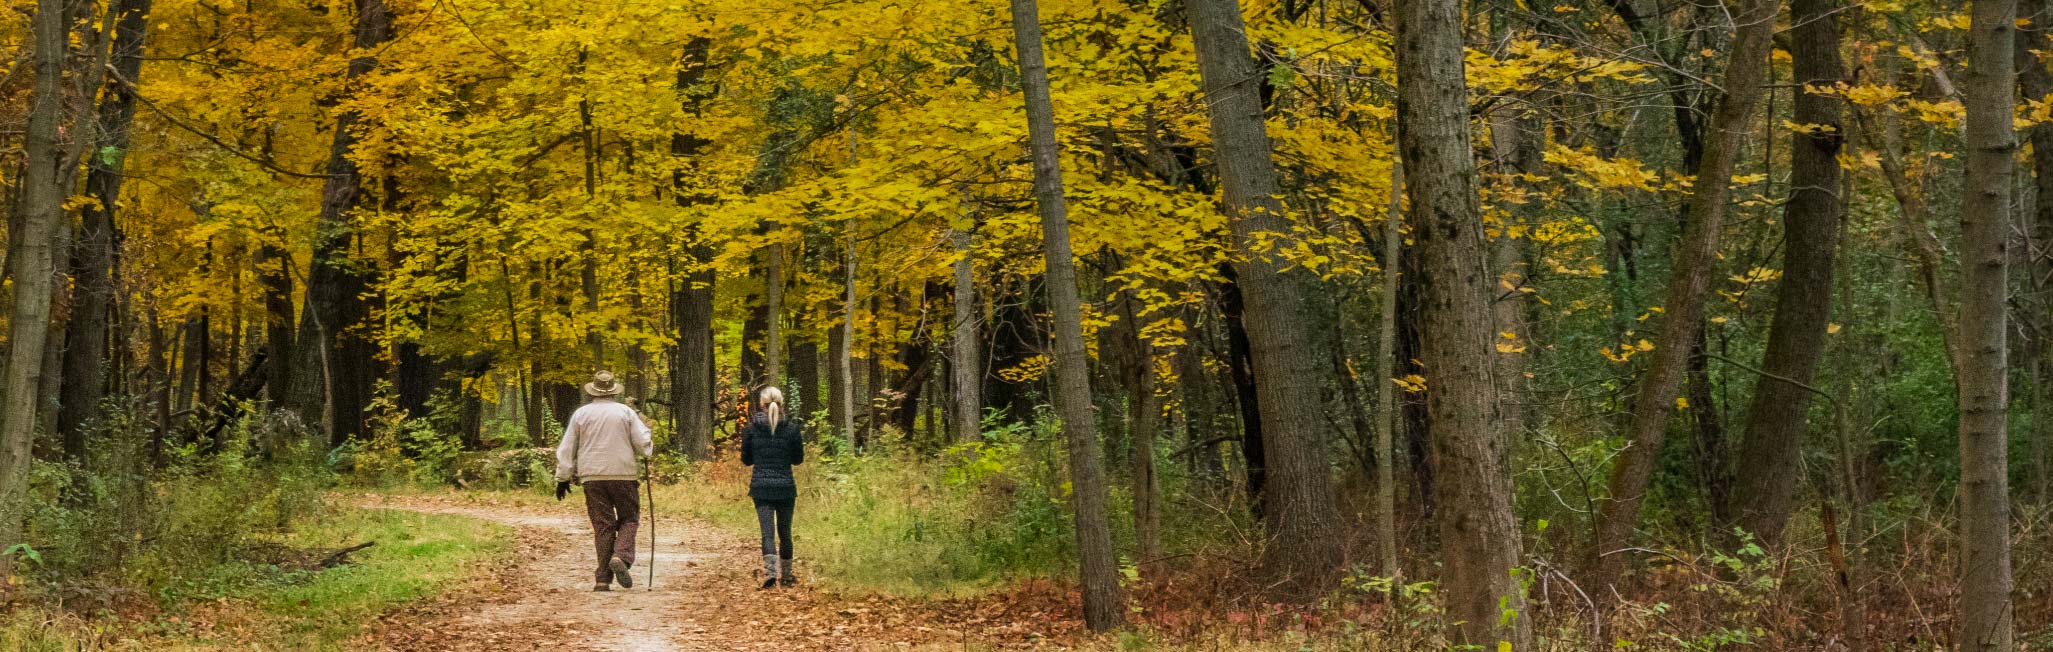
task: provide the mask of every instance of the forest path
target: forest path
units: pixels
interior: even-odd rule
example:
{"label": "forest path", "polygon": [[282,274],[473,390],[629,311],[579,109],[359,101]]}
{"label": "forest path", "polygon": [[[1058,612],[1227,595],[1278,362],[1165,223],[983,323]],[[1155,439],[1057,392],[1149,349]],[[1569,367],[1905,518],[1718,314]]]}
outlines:
{"label": "forest path", "polygon": [[513,527],[518,553],[492,576],[455,589],[438,601],[388,616],[363,648],[401,652],[551,650],[626,652],[701,652],[1032,648],[1064,649],[1041,636],[1041,629],[1064,629],[1052,614],[1022,622],[1014,616],[986,619],[974,615],[981,610],[962,603],[840,597],[805,587],[762,591],[758,542],[690,519],[664,518],[656,524],[655,582],[648,583],[648,523],[645,511],[633,589],[591,592],[595,553],[581,495],[540,507],[490,503],[445,496],[372,496],[358,502],[359,507],[464,516]]}

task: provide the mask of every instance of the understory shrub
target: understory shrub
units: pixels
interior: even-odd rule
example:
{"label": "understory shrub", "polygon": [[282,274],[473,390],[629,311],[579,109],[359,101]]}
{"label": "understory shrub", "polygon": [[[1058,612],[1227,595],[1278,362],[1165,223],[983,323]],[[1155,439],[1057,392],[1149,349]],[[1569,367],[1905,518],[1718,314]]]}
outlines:
{"label": "understory shrub", "polygon": [[248,417],[226,426],[214,441],[165,444],[153,455],[150,429],[118,415],[100,420],[91,439],[94,444],[83,463],[38,462],[32,470],[25,545],[15,570],[34,592],[61,599],[74,595],[89,596],[94,604],[76,606],[111,608],[125,602],[147,602],[151,598],[171,598],[210,570],[240,563],[253,551],[299,522],[322,512],[322,494],[333,485],[333,476],[322,463],[322,448],[299,432],[274,430],[291,427],[291,421],[265,416]]}

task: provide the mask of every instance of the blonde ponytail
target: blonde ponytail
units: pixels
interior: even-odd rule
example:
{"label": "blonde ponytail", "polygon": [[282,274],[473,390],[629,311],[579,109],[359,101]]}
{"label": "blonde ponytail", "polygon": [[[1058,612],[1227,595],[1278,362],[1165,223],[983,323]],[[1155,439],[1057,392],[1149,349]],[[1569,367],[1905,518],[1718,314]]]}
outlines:
{"label": "blonde ponytail", "polygon": [[759,393],[759,399],[764,405],[764,413],[773,437],[782,420],[785,400],[783,395],[777,387],[766,387]]}

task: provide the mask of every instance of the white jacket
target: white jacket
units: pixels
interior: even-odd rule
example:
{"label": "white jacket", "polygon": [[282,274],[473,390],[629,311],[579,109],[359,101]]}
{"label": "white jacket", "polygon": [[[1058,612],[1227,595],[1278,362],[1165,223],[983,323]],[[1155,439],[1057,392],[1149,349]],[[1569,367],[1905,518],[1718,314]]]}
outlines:
{"label": "white jacket", "polygon": [[610,399],[597,399],[576,410],[571,416],[556,452],[557,462],[555,477],[558,482],[578,482],[638,479],[636,459],[654,454],[651,431],[633,408]]}

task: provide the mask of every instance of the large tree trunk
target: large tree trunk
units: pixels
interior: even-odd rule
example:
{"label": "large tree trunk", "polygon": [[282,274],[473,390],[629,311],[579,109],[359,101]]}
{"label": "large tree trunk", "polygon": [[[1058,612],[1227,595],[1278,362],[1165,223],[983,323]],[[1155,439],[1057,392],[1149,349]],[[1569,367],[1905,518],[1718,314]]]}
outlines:
{"label": "large tree trunk", "polygon": [[[350,258],[356,231],[354,216],[363,184],[352,154],[357,142],[357,124],[365,118],[355,110],[345,110],[337,117],[313,248],[302,331],[315,336],[299,338],[302,350],[315,346],[313,355],[301,354],[303,359],[316,361],[327,430],[331,445],[340,445],[364,432],[366,413],[376,379],[377,346],[359,328],[370,315],[364,297],[371,284],[370,274]],[[353,46],[360,54],[349,61],[345,79],[351,83],[371,73],[378,64],[371,50],[392,38],[391,15],[384,0],[355,0],[356,11]]]}
{"label": "large tree trunk", "polygon": [[[1803,386],[1811,383],[1825,343],[1830,319],[1836,244],[1844,204],[1839,194],[1842,174],[1838,158],[1845,128],[1839,99],[1798,90],[1794,97],[1792,120],[1797,124],[1829,127],[1792,135],[1790,197],[1785,207],[1785,235],[1783,271],[1762,364],[1763,371],[1750,406],[1742,444],[1741,465],[1729,512],[1737,515],[1739,525],[1767,546],[1777,544],[1794,505],[1805,420],[1813,394]],[[1792,0],[1792,36],[1793,78],[1798,89],[1829,85],[1846,77],[1841,58],[1837,0]]]}
{"label": "large tree trunk", "polygon": [[1408,192],[1418,228],[1413,230],[1419,260],[1423,332],[1421,357],[1427,383],[1434,467],[1459,480],[1437,484],[1437,519],[1442,547],[1442,582],[1454,645],[1523,650],[1531,644],[1530,622],[1516,569],[1520,563],[1520,533],[1512,511],[1512,486],[1508,461],[1511,438],[1499,431],[1498,390],[1494,383],[1496,326],[1492,310],[1492,279],[1488,272],[1489,250],[1479,207],[1477,172],[1471,151],[1460,0],[1408,0],[1400,4],[1396,53],[1400,152],[1409,176]]}
{"label": "large tree trunk", "polygon": [[[42,359],[48,338],[49,314],[55,257],[54,238],[58,223],[65,219],[62,203],[66,194],[60,169],[64,153],[58,142],[63,109],[62,88],[66,36],[63,0],[41,0],[32,19],[34,82],[25,137],[19,228],[8,234],[14,253],[8,262],[15,274],[12,308],[9,314],[5,385],[0,391],[0,452],[0,514],[0,546],[21,542],[22,508],[36,426],[36,401],[41,387]],[[0,556],[0,571],[8,570],[12,556]]]}
{"label": "large tree trunk", "polygon": [[1963,555],[1961,616],[1957,638],[1964,652],[2009,652],[2015,648],[2011,565],[2008,449],[2008,241],[2012,226],[2010,200],[2017,145],[2014,132],[2014,37],[2016,0],[1971,0],[1968,46],[1969,66],[1963,87],[1966,118],[1962,203],[1961,286],[1958,323],[1961,359],[1958,371],[1961,537]]}
{"label": "large tree trunk", "polygon": [[113,365],[108,354],[112,307],[116,300],[115,268],[119,235],[114,218],[121,192],[123,165],[130,141],[129,133],[136,102],[132,83],[139,78],[151,0],[116,0],[108,9],[117,16],[112,55],[116,78],[98,107],[99,145],[90,157],[86,191],[95,200],[83,207],[80,233],[73,250],[74,310],[67,329],[63,377],[69,379],[63,387],[57,426],[62,435],[67,458],[82,462],[86,447],[84,426],[100,407],[108,385],[106,370]]}
{"label": "large tree trunk", "polygon": [[1258,91],[1258,81],[1265,78],[1251,53],[1237,0],[1190,0],[1187,7],[1205,93],[1221,183],[1238,253],[1245,258],[1237,263],[1246,310],[1246,322],[1260,403],[1267,472],[1264,517],[1269,536],[1265,564],[1282,582],[1282,591],[1297,599],[1311,599],[1323,594],[1337,577],[1343,561],[1330,476],[1317,357],[1303,323],[1303,271],[1264,251],[1290,250],[1290,224],[1286,218]]}
{"label": "large tree trunk", "polygon": [[1730,47],[1731,59],[1721,83],[1726,95],[1711,114],[1705,147],[1687,212],[1687,222],[1670,280],[1657,349],[1644,376],[1640,378],[1628,434],[1628,446],[1611,472],[1609,497],[1601,504],[1590,562],[1590,587],[1606,597],[1630,558],[1627,550],[1674,410],[1693,341],[1701,325],[1705,299],[1723,228],[1723,216],[1730,193],[1730,181],[1754,108],[1762,94],[1768,68],[1768,58],[1779,0],[1746,0],[1732,11],[1736,32]]}
{"label": "large tree trunk", "polygon": [[1055,332],[1053,392],[1070,459],[1072,495],[1086,626],[1093,631],[1106,631],[1122,625],[1125,607],[1118,576],[1118,562],[1111,538],[1106,481],[1090,395],[1089,364],[1081,323],[1081,311],[1062,180],[1047,70],[1042,54],[1043,40],[1035,0],[1011,0],[1011,10],[1031,143],[1035,196],[1041,219],[1046,260],[1046,285]]}
{"label": "large tree trunk", "polygon": [[[684,236],[689,266],[669,298],[677,340],[670,368],[671,410],[677,422],[677,448],[690,459],[702,461],[711,459],[714,428],[713,320],[715,279],[710,267],[712,252],[705,235],[695,224]],[[711,40],[704,36],[691,38],[684,48],[675,84],[686,113],[697,116],[707,94],[702,90],[710,63]],[[673,135],[669,153],[693,163],[713,143],[695,134],[680,132]],[[707,202],[711,193],[694,186],[681,169],[672,179],[676,204],[687,209]]]}
{"label": "large tree trunk", "polygon": [[977,297],[975,288],[972,236],[968,229],[953,229],[952,239],[958,257],[953,266],[953,315],[950,338],[953,403],[951,408],[953,437],[956,442],[979,441],[982,407],[982,365],[978,344],[980,328],[977,312]]}

